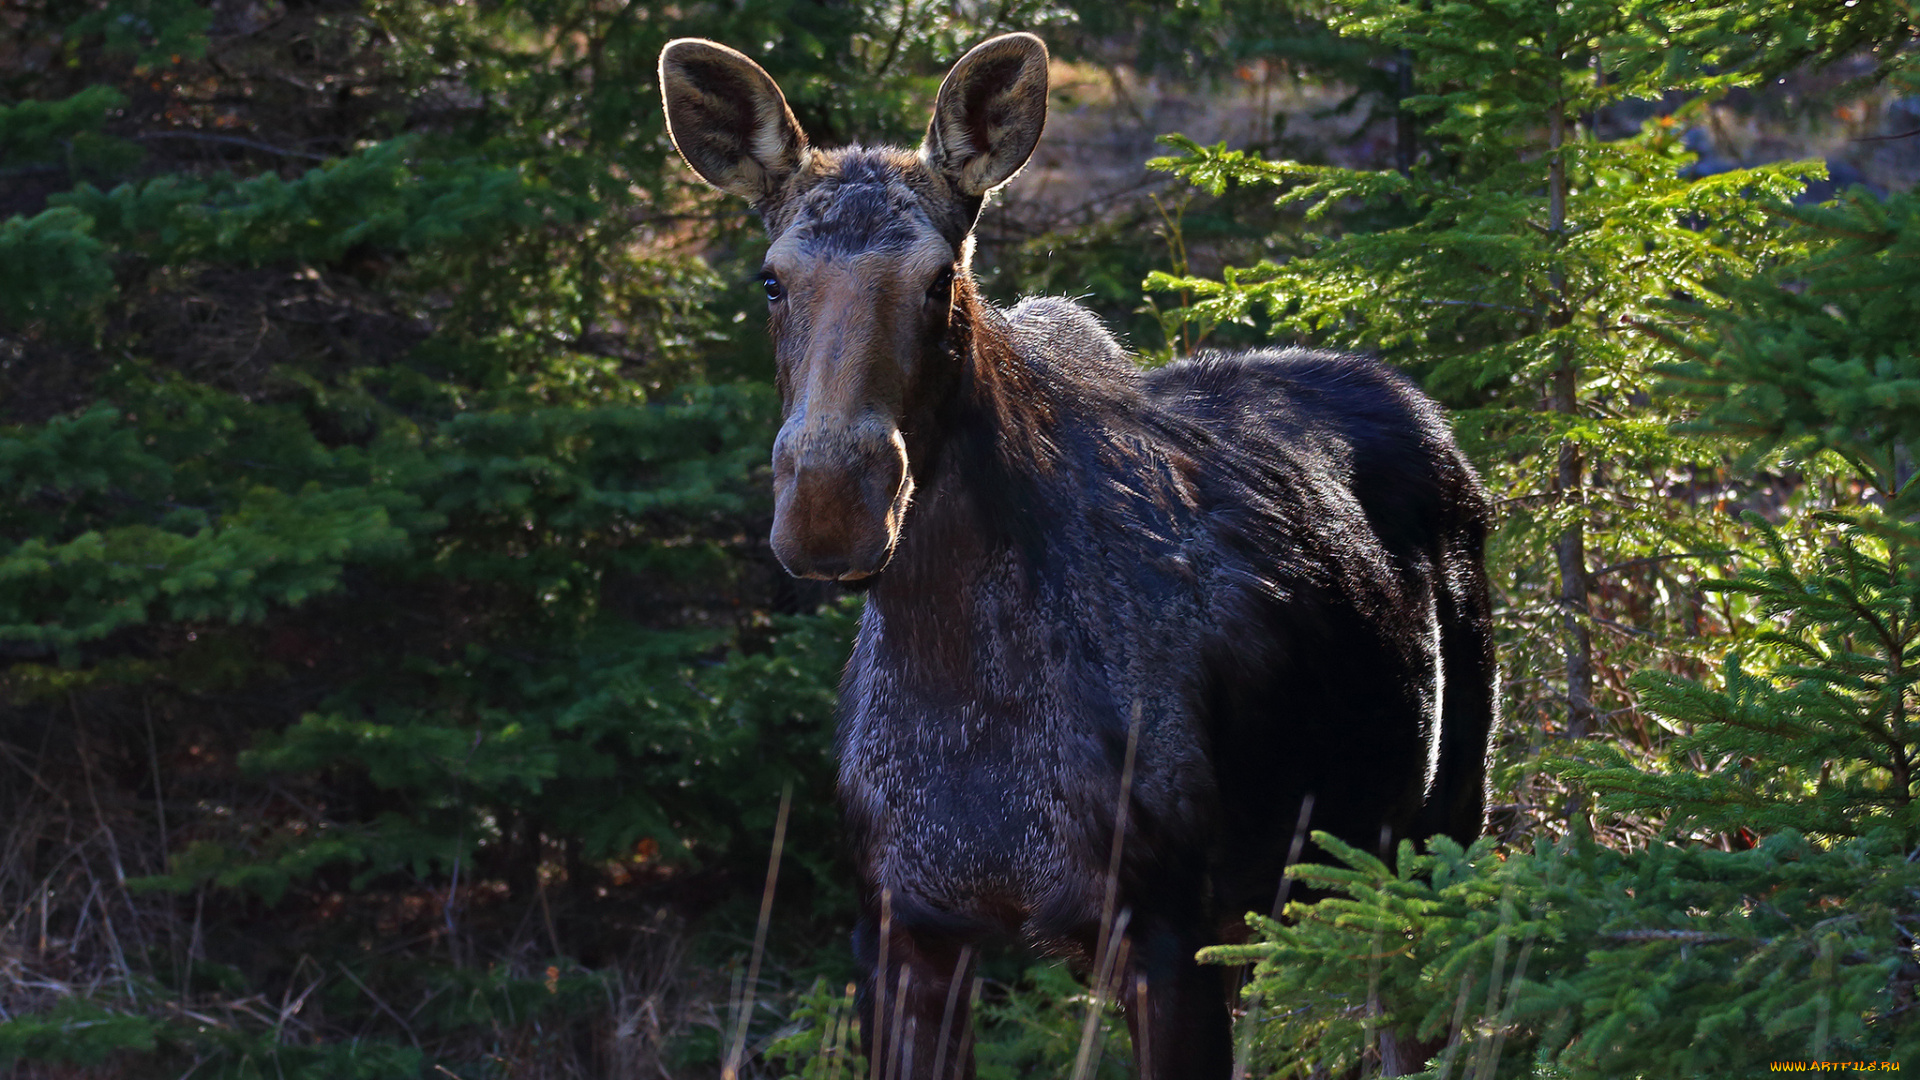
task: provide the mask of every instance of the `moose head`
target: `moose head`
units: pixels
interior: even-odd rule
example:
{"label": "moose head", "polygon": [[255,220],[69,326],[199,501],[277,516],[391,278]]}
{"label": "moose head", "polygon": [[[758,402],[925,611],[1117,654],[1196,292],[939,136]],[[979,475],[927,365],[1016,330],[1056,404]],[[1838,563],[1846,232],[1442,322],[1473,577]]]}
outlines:
{"label": "moose head", "polygon": [[771,241],[762,271],[784,419],[773,449],[775,509],[771,546],[782,564],[795,576],[856,582],[883,569],[899,542],[916,479],[938,448],[931,443],[939,409],[956,384],[969,322],[978,307],[969,270],[971,232],[987,194],[1010,179],[1030,158],[1044,127],[1048,83],[1046,47],[1030,33],[996,37],[968,51],[943,81],[923,143],[917,151],[853,146],[825,150],[812,147],[773,79],[754,61],[727,46],[700,39],[675,40],[660,55],[660,79],[671,140],[688,163],[712,187],[747,199],[762,218]]}

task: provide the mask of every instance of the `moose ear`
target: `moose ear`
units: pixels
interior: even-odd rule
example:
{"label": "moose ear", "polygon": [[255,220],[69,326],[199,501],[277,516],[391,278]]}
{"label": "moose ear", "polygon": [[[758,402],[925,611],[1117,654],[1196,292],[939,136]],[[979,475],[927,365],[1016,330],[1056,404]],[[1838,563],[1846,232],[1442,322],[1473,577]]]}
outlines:
{"label": "moose ear", "polygon": [[921,155],[930,168],[943,175],[961,195],[977,199],[1009,179],[1028,161],[1041,135],[1046,117],[1048,85],[1048,52],[1040,39],[1026,32],[998,36],[975,47],[959,60],[941,85]]}
{"label": "moose ear", "polygon": [[677,39],[664,46],[658,66],[669,136],[685,160],[707,183],[726,193],[742,196],[761,209],[800,165],[808,151],[807,140],[774,80],[755,62],[732,48],[703,39]]}

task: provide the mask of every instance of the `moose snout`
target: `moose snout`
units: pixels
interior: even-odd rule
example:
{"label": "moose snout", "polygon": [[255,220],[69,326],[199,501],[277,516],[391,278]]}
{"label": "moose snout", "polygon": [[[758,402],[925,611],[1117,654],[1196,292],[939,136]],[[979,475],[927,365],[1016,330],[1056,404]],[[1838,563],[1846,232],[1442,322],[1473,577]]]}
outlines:
{"label": "moose snout", "polygon": [[774,553],[790,574],[805,578],[851,580],[867,577],[884,567],[898,539],[900,523],[910,491],[904,442],[896,428],[862,431],[829,438],[781,435],[773,454],[775,513],[771,539]]}

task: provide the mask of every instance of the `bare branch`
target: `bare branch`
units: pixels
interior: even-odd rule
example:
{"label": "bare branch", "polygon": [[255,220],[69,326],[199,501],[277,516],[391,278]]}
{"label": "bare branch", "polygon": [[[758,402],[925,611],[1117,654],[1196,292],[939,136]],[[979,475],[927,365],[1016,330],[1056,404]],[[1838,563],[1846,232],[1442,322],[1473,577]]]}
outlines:
{"label": "bare branch", "polygon": [[182,139],[238,146],[284,156],[324,162],[330,159],[323,155],[318,155],[302,151],[291,150],[252,140],[235,137],[188,131],[168,131],[132,136],[133,141],[143,142],[164,139]]}

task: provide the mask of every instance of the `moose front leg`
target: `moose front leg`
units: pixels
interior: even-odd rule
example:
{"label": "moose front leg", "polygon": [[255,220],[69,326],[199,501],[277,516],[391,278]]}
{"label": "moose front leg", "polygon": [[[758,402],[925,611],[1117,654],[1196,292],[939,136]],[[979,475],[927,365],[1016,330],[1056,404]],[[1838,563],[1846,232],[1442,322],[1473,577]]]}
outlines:
{"label": "moose front leg", "polygon": [[974,1070],[969,1032],[971,1004],[969,983],[974,964],[974,948],[952,939],[892,924],[883,940],[878,919],[863,918],[855,932],[855,952],[864,974],[858,998],[862,1053],[868,1058],[871,1076],[902,1080],[973,1080]]}
{"label": "moose front leg", "polygon": [[1133,1043],[1140,1080],[1225,1080],[1232,1071],[1231,1022],[1227,1005],[1225,969],[1200,965],[1195,959],[1196,952],[1210,943],[1194,922],[1143,913],[1136,916],[1128,933],[1129,956],[1119,989]]}

